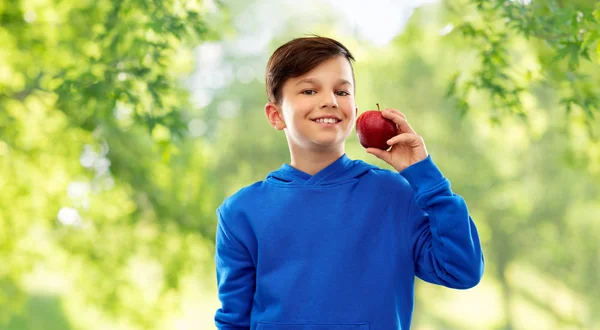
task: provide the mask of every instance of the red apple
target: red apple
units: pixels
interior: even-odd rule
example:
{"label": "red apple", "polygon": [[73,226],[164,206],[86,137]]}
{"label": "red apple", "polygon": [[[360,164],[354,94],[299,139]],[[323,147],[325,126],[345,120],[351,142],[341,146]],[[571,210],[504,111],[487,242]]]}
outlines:
{"label": "red apple", "polygon": [[356,125],[356,129],[360,144],[366,148],[378,148],[386,151],[391,146],[387,145],[387,141],[398,134],[398,130],[396,124],[392,121],[382,116],[379,106],[377,103],[377,110],[369,110],[363,113],[357,118]]}

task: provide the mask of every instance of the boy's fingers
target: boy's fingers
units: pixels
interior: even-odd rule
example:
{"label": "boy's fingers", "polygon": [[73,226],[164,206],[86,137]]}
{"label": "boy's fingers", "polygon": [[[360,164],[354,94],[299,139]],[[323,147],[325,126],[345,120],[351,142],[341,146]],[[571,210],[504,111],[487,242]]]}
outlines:
{"label": "boy's fingers", "polygon": [[392,138],[387,141],[387,144],[391,146],[399,143],[406,144],[412,146],[416,146],[422,143],[422,139],[423,138],[418,135],[410,133],[404,133],[396,136]]}
{"label": "boy's fingers", "polygon": [[416,134],[416,133],[408,123],[405,116],[401,113],[396,111],[388,111],[386,110],[382,112],[384,117],[385,117],[393,121],[399,128],[401,133],[407,133]]}
{"label": "boy's fingers", "polygon": [[386,112],[386,111],[389,112],[399,114],[400,116],[406,120],[407,118],[405,114],[395,109],[391,108],[387,108],[383,111]]}

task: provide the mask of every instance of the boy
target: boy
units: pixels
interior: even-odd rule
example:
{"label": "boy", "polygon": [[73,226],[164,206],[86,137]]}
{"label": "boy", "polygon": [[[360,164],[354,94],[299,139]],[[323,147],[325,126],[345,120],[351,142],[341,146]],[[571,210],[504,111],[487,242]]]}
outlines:
{"label": "boy", "polygon": [[218,219],[215,256],[219,296],[223,306],[216,312],[215,323],[219,329],[284,330],[378,330],[409,329],[413,310],[415,276],[432,283],[459,289],[474,287],[483,275],[483,257],[477,232],[463,199],[451,191],[449,181],[444,178],[428,154],[423,139],[411,128],[403,114],[393,109],[385,109],[381,114],[397,124],[399,134],[388,141],[391,150],[370,149],[366,151],[391,164],[395,171],[386,170],[346,157],[343,144],[351,132],[358,112],[354,98],[355,85],[351,53],[340,43],[329,38],[307,37],[292,40],[275,50],[267,65],[266,85],[269,101],[265,107],[266,116],[273,127],[284,131],[290,151],[291,162],[272,172],[264,180],[244,188],[225,200],[217,211]]}

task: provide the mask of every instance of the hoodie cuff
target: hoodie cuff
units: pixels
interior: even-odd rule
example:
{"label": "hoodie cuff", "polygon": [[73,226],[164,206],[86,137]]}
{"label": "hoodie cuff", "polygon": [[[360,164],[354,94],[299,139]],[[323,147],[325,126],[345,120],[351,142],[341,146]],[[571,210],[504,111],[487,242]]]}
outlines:
{"label": "hoodie cuff", "polygon": [[427,158],[416,163],[399,172],[408,182],[416,193],[417,196],[429,190],[438,185],[442,182],[447,181],[441,172],[431,158],[431,154]]}

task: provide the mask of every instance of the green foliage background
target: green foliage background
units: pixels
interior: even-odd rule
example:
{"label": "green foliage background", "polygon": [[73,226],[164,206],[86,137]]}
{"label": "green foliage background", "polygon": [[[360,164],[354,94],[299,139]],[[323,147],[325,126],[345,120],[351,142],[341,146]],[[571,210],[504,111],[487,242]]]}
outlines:
{"label": "green foliage background", "polygon": [[[213,259],[215,209],[225,197],[289,160],[284,135],[270,128],[261,110],[266,100],[262,77],[267,58],[278,44],[308,32],[337,37],[356,55],[357,101],[361,111],[379,104],[404,111],[457,193],[465,196],[481,234],[487,263],[483,283],[470,291],[453,291],[419,282],[414,329],[600,329],[600,258],[600,123],[599,118],[600,99],[600,4],[594,1],[504,1],[446,0],[417,8],[404,30],[385,46],[377,46],[342,28],[339,12],[325,3],[311,2],[312,14],[264,1],[106,1],[8,0],[0,4],[0,329],[211,329],[217,302]],[[353,134],[346,145],[349,156],[386,166],[364,152]],[[285,11],[274,34],[262,31],[264,19]]]}

